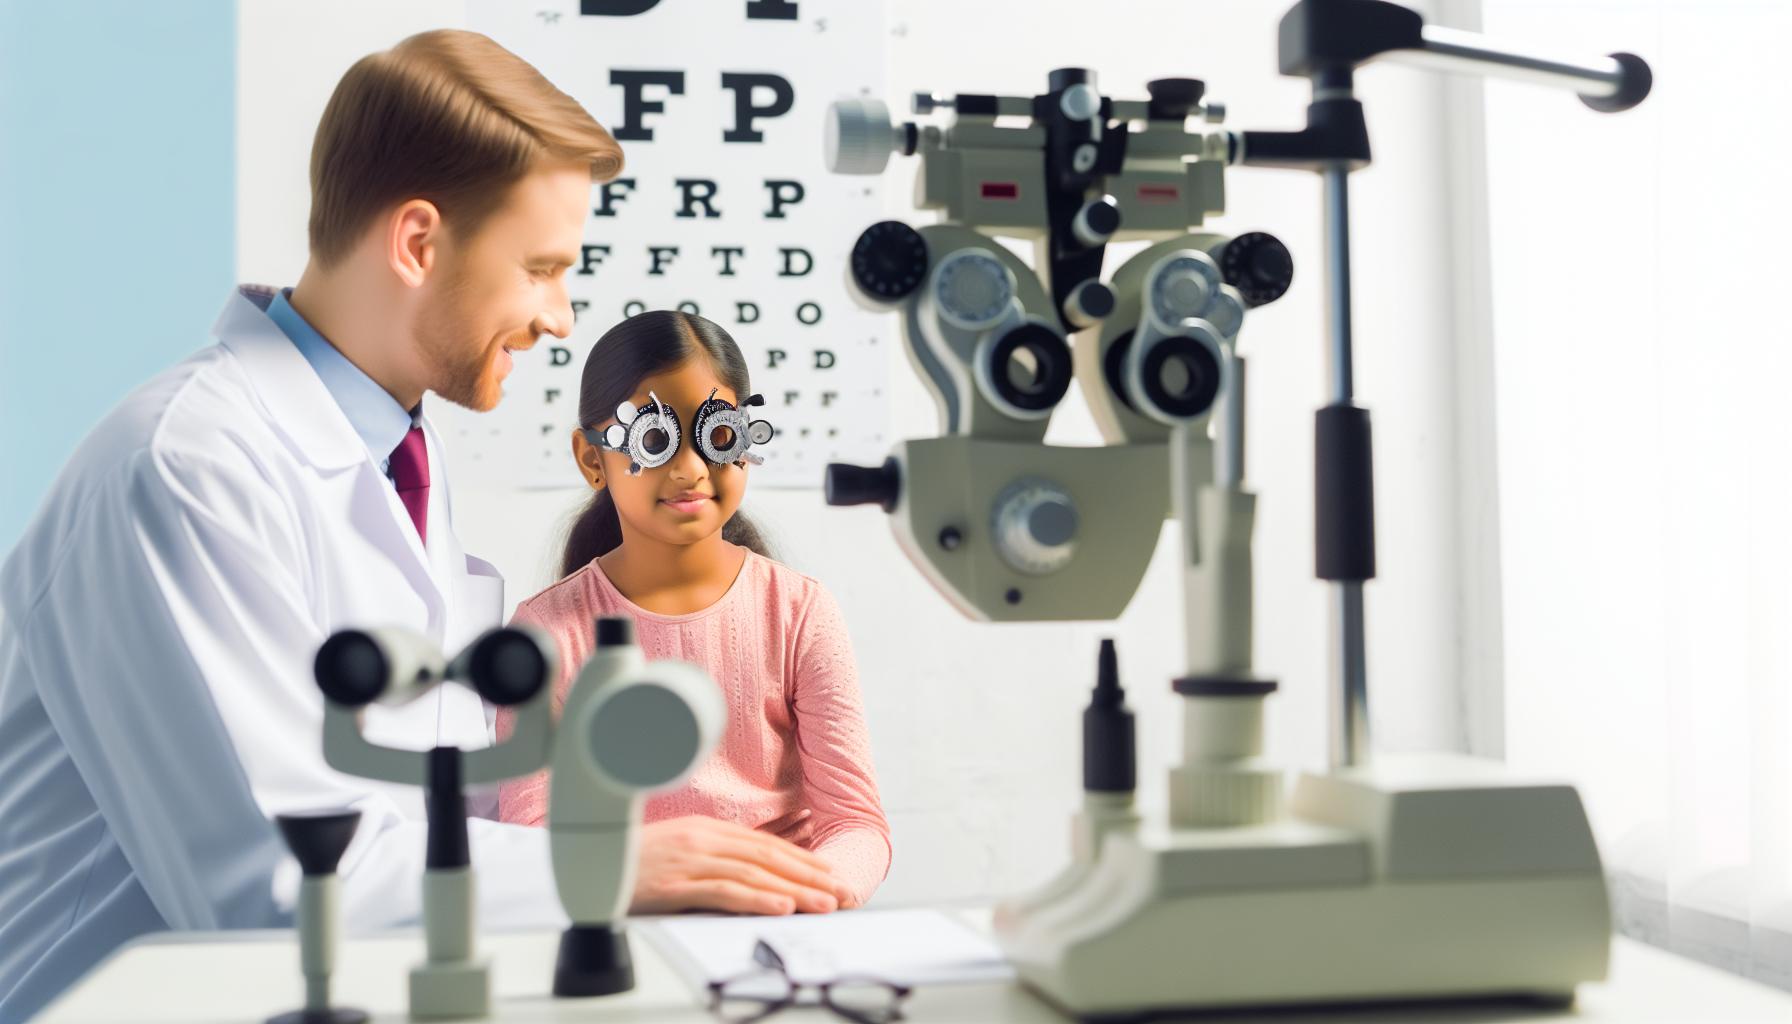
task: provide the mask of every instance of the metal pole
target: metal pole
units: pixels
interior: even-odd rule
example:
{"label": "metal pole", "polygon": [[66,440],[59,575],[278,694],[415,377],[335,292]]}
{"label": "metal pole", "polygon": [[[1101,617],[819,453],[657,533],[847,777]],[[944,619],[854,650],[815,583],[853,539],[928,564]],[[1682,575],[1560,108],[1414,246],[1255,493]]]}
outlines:
{"label": "metal pole", "polygon": [[1353,401],[1352,328],[1349,224],[1348,169],[1342,166],[1330,166],[1323,171],[1324,197],[1326,276],[1328,311],[1328,337],[1331,349],[1332,393],[1331,398],[1334,403],[1347,404]]}
{"label": "metal pole", "polygon": [[1331,715],[1331,767],[1335,769],[1368,764],[1370,745],[1364,628],[1363,584],[1358,580],[1334,583],[1333,604],[1334,629],[1332,653],[1334,679]]}
{"label": "metal pole", "polygon": [[1217,436],[1215,442],[1214,482],[1217,487],[1228,490],[1241,488],[1244,484],[1245,470],[1245,425],[1246,363],[1245,358],[1235,355],[1229,356],[1232,370],[1231,388],[1223,394],[1215,420]]}
{"label": "metal pole", "polygon": [[[1361,580],[1335,581],[1332,602],[1333,628],[1331,632],[1330,761],[1334,769],[1367,764],[1370,747],[1363,588]],[[1323,169],[1326,271],[1333,404],[1352,404],[1353,393],[1348,167],[1336,165]]]}

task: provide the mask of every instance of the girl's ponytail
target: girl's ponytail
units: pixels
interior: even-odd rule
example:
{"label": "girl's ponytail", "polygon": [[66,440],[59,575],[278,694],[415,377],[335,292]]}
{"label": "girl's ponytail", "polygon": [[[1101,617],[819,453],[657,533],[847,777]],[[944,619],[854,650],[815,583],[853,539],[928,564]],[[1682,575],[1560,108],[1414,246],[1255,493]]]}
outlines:
{"label": "girl's ponytail", "polygon": [[570,575],[601,555],[619,546],[622,540],[619,518],[612,496],[607,488],[598,490],[579,512],[568,533],[560,572],[561,578]]}

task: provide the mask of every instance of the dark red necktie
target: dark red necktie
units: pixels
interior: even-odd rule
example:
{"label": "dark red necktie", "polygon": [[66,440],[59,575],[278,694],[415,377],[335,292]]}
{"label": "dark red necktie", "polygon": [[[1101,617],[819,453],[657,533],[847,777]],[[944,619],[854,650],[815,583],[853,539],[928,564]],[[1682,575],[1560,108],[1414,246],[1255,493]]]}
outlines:
{"label": "dark red necktie", "polygon": [[430,477],[425,436],[420,426],[413,426],[398,447],[391,453],[388,463],[389,473],[401,501],[408,512],[422,541],[427,544],[427,518]]}

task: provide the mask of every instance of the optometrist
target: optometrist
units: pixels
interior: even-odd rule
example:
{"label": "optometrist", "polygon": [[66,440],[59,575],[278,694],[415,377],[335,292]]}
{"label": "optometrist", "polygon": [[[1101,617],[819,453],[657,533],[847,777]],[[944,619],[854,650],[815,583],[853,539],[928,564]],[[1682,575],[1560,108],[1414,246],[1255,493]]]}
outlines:
{"label": "optometrist", "polygon": [[[341,79],[319,122],[311,160],[310,261],[294,289],[239,288],[212,329],[217,342],[129,394],[77,449],[0,571],[0,1024],[28,1019],[119,944],[152,931],[274,927],[291,922],[290,898],[276,882],[286,852],[270,819],[283,812],[352,805],[363,817],[342,865],[344,919],[350,931],[402,924],[419,918],[426,824],[421,790],[348,777],[326,766],[321,749],[323,702],[310,673],[317,646],[337,628],[374,625],[408,626],[453,651],[501,620],[504,585],[491,566],[465,553],[453,529],[441,441],[420,413],[425,392],[479,411],[497,405],[514,356],[545,335],[566,338],[574,322],[563,276],[578,258],[594,183],[615,177],[623,157],[610,133],[527,63],[475,32],[426,32],[358,62]],[[469,824],[483,927],[561,926],[546,830],[475,818]],[[694,819],[648,825],[641,836],[639,887],[747,863],[777,872],[783,840],[730,823]],[[485,746],[493,734],[491,710],[464,687],[441,687],[407,707],[368,709],[363,730],[374,741],[404,747]],[[493,792],[470,809],[492,816]]]}

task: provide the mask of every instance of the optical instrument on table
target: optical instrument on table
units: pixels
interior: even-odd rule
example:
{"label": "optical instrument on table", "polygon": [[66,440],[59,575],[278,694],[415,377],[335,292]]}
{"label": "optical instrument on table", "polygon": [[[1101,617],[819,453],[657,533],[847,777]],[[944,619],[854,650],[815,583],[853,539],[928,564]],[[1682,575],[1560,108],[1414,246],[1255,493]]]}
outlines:
{"label": "optical instrument on table", "polygon": [[330,991],[340,930],[337,867],[359,823],[360,812],[351,810],[327,810],[276,815],[276,825],[302,870],[295,917],[306,992],[305,1007],[269,1018],[266,1024],[366,1024],[369,1014],[357,1009],[331,1006]]}
{"label": "optical instrument on table", "polygon": [[[904,552],[933,585],[968,616],[993,622],[1116,618],[1137,588],[1168,513],[1179,525],[1186,671],[1171,683],[1183,703],[1183,748],[1162,809],[1135,806],[1132,730],[1112,645],[1104,645],[1085,727],[1085,803],[1073,822],[1072,865],[1042,889],[999,908],[997,933],[1025,983],[1083,1018],[1218,1006],[1517,995],[1560,1001],[1607,970],[1611,914],[1598,852],[1578,793],[1568,785],[1520,779],[1492,761],[1454,755],[1370,756],[1363,584],[1376,574],[1369,414],[1354,401],[1348,175],[1371,160],[1367,123],[1353,84],[1358,68],[1380,60],[1570,88],[1596,112],[1629,110],[1649,93],[1649,67],[1632,54],[1579,62],[1497,48],[1481,36],[1424,25],[1419,13],[1379,0],[1301,0],[1280,22],[1279,70],[1312,82],[1306,127],[1295,131],[1219,130],[1225,114],[1196,79],[1155,80],[1145,101],[1102,96],[1091,71],[1060,68],[1039,96],[915,95],[912,121],[897,123],[876,99],[838,101],[827,124],[827,163],[837,173],[881,174],[893,153],[917,157],[916,204],[943,216],[919,227],[888,220],[864,229],[852,251],[848,284],[861,302],[901,314],[905,353],[938,407],[940,437],[904,440],[880,467],[829,466],[828,502],[881,505]],[[1238,346],[1247,312],[1280,298],[1294,279],[1290,251],[1269,233],[1214,233],[1204,222],[1225,212],[1225,173],[1239,166],[1313,170],[1323,181],[1330,402],[1316,413],[1316,575],[1332,585],[1331,769],[1285,784],[1283,770],[1262,760],[1264,703],[1277,687],[1253,670],[1251,541],[1256,497],[1245,484],[1245,368]],[[1047,422],[1073,383],[1081,389],[1105,441],[1095,448],[1045,445]],[[1102,279],[1107,245],[1136,239],[1148,244]],[[1032,242],[1031,267],[996,239]]]}
{"label": "optical instrument on table", "polygon": [[[316,654],[315,675],[326,698],[324,750],[331,767],[364,778],[425,786],[429,821],[422,910],[428,958],[410,974],[410,1006],[414,1019],[463,1019],[490,1013],[490,964],[474,954],[475,881],[469,855],[463,784],[495,783],[553,766],[548,823],[556,887],[572,923],[562,936],[554,976],[554,993],[561,996],[607,995],[633,988],[634,978],[624,919],[632,892],[643,794],[679,784],[712,751],[726,716],[718,691],[700,669],[682,662],[646,660],[635,643],[630,619],[606,617],[596,620],[596,649],[572,686],[557,725],[549,702],[560,661],[551,639],[533,629],[492,629],[447,663],[429,638],[401,629],[346,630],[332,635]],[[361,733],[359,711],[375,701],[393,706],[409,703],[447,681],[465,682],[490,704],[517,709],[511,736],[489,748],[470,751],[448,746],[420,752],[376,745]]]}

